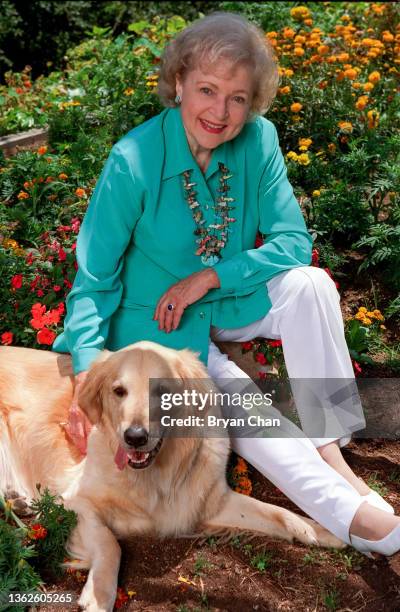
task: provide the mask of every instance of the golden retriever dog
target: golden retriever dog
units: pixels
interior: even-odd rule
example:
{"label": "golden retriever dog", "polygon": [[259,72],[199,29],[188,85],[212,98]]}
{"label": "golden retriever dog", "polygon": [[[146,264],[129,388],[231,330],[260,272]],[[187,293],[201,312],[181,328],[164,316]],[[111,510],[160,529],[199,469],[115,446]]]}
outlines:
{"label": "golden retriever dog", "polygon": [[5,494],[12,489],[31,499],[37,494],[36,483],[62,496],[64,505],[77,513],[78,523],[68,542],[68,551],[72,558],[80,560],[74,567],[89,568],[88,578],[79,600],[80,607],[90,612],[111,611],[115,602],[120,556],[119,539],[141,534],[164,536],[225,534],[247,532],[291,541],[295,538],[305,544],[338,547],[343,545],[338,539],[309,518],[303,518],[289,511],[234,492],[227,485],[225,472],[229,451],[229,438],[150,437],[149,432],[149,379],[172,379],[180,383],[195,379],[200,387],[210,381],[204,367],[193,353],[187,350],[177,351],[149,342],[140,342],[114,353],[104,351],[90,369],[79,397],[79,404],[93,425],[88,441],[87,455],[83,458],[65,434],[64,427],[73,394],[73,378],[70,356],[30,349],[11,347],[0,347],[0,488]]}

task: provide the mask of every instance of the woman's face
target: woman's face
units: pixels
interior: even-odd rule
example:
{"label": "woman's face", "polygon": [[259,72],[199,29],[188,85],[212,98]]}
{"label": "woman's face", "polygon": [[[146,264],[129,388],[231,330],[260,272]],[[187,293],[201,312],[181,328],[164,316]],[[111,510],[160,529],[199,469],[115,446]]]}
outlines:
{"label": "woman's face", "polygon": [[176,92],[181,96],[181,114],[191,150],[195,154],[205,150],[212,150],[222,143],[230,140],[239,134],[248,116],[252,101],[253,93],[252,71],[249,67],[243,64],[235,66],[228,60],[220,60],[218,67],[213,66],[205,72],[199,67],[188,72],[183,81],[178,74],[176,80]]}

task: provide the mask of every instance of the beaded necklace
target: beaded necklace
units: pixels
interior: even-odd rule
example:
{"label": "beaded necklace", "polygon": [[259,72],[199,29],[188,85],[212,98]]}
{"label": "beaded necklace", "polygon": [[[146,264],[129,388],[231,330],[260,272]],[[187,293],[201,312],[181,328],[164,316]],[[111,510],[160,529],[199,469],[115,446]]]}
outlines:
{"label": "beaded necklace", "polygon": [[235,199],[226,195],[230,188],[228,181],[232,176],[229,170],[224,164],[219,162],[218,164],[220,175],[219,181],[220,185],[217,191],[222,194],[217,198],[216,205],[212,207],[215,212],[215,218],[214,222],[205,227],[205,221],[200,204],[196,198],[197,193],[193,188],[197,183],[189,181],[192,170],[183,171],[182,175],[184,180],[184,195],[193,216],[196,226],[194,233],[198,237],[196,240],[198,247],[194,254],[201,256],[202,263],[207,266],[214,266],[221,258],[221,252],[228,241],[228,234],[232,231],[228,226],[237,220],[230,216],[230,211],[236,207],[230,205]]}

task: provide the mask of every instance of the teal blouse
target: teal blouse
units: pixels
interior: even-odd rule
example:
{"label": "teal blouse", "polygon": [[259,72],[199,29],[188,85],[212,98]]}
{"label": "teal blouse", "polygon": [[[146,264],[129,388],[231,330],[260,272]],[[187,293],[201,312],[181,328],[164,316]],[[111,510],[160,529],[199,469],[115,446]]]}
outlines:
{"label": "teal blouse", "polygon": [[[299,206],[289,181],[275,126],[268,120],[259,116],[245,124],[239,135],[214,149],[206,173],[202,173],[189,148],[179,108],[169,108],[130,131],[114,145],[95,188],[77,240],[78,273],[68,297],[64,331],[55,341],[52,350],[71,353],[75,374],[87,368],[104,347],[114,351],[140,340],[150,340],[177,349],[188,347],[200,353],[200,358],[207,364],[210,325],[232,328],[244,326],[266,315],[271,306],[265,281],[288,269],[310,264],[312,240],[306,228]],[[195,223],[184,194],[182,173],[189,168],[207,225],[213,222],[215,212],[212,208],[218,195],[219,174],[218,161],[226,165],[233,176],[229,180],[229,196],[234,198],[232,215],[237,221],[230,224],[231,233],[220,260],[214,267],[220,281],[220,288],[211,290],[201,300],[186,308],[178,328],[168,334],[158,329],[158,322],[152,319],[158,299],[172,284],[205,267],[196,253]],[[265,236],[262,247],[254,248],[257,230]]]}

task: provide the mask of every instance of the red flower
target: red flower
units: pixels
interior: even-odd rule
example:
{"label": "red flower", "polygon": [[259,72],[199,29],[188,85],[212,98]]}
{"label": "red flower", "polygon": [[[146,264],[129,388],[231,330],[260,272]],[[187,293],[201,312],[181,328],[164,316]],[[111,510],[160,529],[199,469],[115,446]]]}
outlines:
{"label": "red flower", "polygon": [[65,261],[66,257],[66,253],[61,246],[58,251],[58,257],[59,261]]}
{"label": "red flower", "polygon": [[267,360],[264,354],[260,352],[255,355],[255,357],[256,361],[262,365],[263,365],[267,364]]}
{"label": "red flower", "polygon": [[64,280],[64,284],[66,285],[68,289],[72,288],[72,284],[66,277]]}
{"label": "red flower", "polygon": [[46,306],[39,303],[35,303],[31,308],[31,313],[34,319],[35,318],[41,318],[44,314],[46,311]]}
{"label": "red flower", "polygon": [[317,248],[313,248],[315,249],[312,249],[312,265],[316,267],[319,267],[319,251]]}
{"label": "red flower", "polygon": [[26,258],[25,262],[26,262],[27,265],[31,265],[33,263],[34,257],[32,252],[30,252]]}
{"label": "red flower", "polygon": [[11,345],[13,341],[13,333],[11,332],[4,332],[1,336],[1,344],[6,345]]}
{"label": "red flower", "polygon": [[328,275],[335,283],[336,288],[338,289],[340,285],[339,284],[337,281],[335,281],[329,268],[324,268],[324,270]]}
{"label": "red flower", "polygon": [[126,593],[121,587],[117,587],[117,595],[115,603],[115,608],[119,609],[120,608],[124,606],[129,599],[128,595]]}
{"label": "red flower", "polygon": [[247,351],[252,349],[253,344],[250,340],[249,342],[243,342],[242,345],[242,349]]}
{"label": "red flower", "polygon": [[29,537],[32,539],[37,540],[46,538],[47,534],[47,529],[40,524],[33,524],[29,532]]}
{"label": "red flower", "polygon": [[353,368],[355,375],[356,376],[357,376],[362,373],[362,369],[357,361],[353,360],[352,359]]}
{"label": "red flower", "polygon": [[260,371],[256,374],[258,374],[258,378],[263,379],[261,380],[266,380],[268,375],[266,372],[262,372]]}
{"label": "red flower", "polygon": [[55,292],[59,292],[61,289],[60,285],[55,285],[54,284],[53,289]]}
{"label": "red flower", "polygon": [[58,306],[57,309],[60,314],[60,315],[64,314],[65,310],[65,306],[64,303],[61,302]]}
{"label": "red flower", "polygon": [[37,341],[39,344],[52,345],[56,337],[56,333],[51,330],[48,329],[48,328],[44,328],[37,332]]}
{"label": "red flower", "polygon": [[58,324],[60,320],[60,313],[58,309],[52,309],[44,316],[46,324],[46,325],[53,324]]}
{"label": "red flower", "polygon": [[283,345],[282,344],[281,340],[268,340],[268,345],[273,348],[279,347]]}
{"label": "red flower", "polygon": [[258,248],[264,244],[264,243],[260,235],[257,235],[255,242],[255,248]]}
{"label": "red flower", "polygon": [[23,278],[22,274],[15,274],[11,280],[11,285],[13,289],[17,289],[21,288],[22,284]]}
{"label": "red flower", "polygon": [[43,297],[44,295],[44,291],[41,289],[40,288],[37,292],[37,296],[39,297]]}

